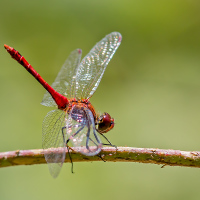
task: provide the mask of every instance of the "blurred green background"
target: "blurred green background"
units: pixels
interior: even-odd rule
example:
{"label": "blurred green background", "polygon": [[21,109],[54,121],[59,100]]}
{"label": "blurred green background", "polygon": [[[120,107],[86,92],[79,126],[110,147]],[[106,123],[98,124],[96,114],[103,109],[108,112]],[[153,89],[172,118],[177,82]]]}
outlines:
{"label": "blurred green background", "polygon": [[[53,82],[60,68],[72,50],[82,48],[84,57],[94,44],[113,31],[119,31],[123,37],[121,45],[113,57],[95,94],[91,100],[97,111],[108,112],[115,118],[116,124],[115,129],[105,135],[115,144],[121,146],[188,150],[200,150],[200,17],[200,0],[169,0],[165,1],[153,0],[137,0],[133,1],[127,0],[120,1],[114,0],[99,1],[79,0],[62,0],[6,1],[0,0],[0,89],[1,93],[0,122],[1,127],[0,152],[22,149],[34,149],[41,148],[41,128],[43,119],[50,108],[39,105],[45,91],[19,64],[10,57],[3,47],[5,43],[18,50],[44,78],[49,83]],[[65,164],[58,178],[54,180],[50,175],[46,164],[42,165],[0,168],[0,199],[4,200],[67,199],[88,199],[118,199],[189,200],[199,200],[200,169],[173,167],[166,167],[162,169],[157,165],[133,163],[124,163],[95,162],[91,163],[74,163],[75,174],[71,174],[71,164]]]}

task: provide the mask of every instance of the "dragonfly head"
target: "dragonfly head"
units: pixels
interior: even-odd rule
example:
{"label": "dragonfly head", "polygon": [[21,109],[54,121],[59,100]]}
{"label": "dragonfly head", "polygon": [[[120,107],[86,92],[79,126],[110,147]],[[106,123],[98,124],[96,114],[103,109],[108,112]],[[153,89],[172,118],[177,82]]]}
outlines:
{"label": "dragonfly head", "polygon": [[111,117],[108,113],[105,112],[98,118],[97,123],[97,131],[100,133],[105,133],[112,129],[114,126],[114,119],[112,118]]}

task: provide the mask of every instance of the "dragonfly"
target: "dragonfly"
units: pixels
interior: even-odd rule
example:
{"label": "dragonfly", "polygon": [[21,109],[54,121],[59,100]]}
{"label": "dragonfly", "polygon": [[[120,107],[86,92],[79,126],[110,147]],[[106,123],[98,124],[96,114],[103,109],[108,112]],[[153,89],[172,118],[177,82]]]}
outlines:
{"label": "dragonfly", "polygon": [[[82,49],[77,49],[72,51],[59,72],[55,80],[51,86],[42,78],[20,53],[13,48],[5,44],[5,48],[12,58],[16,60],[47,90],[41,103],[42,105],[50,107],[57,107],[57,109],[51,110],[46,116],[43,121],[42,128],[42,146],[44,150],[44,156],[48,166],[51,175],[55,178],[57,177],[65,160],[66,152],[66,146],[69,154],[68,142],[70,142],[77,151],[86,156],[94,156],[100,154],[103,144],[101,141],[101,136],[106,139],[109,145],[114,146],[105,136],[104,134],[114,128],[114,119],[109,114],[105,112],[102,114],[97,113],[89,100],[96,90],[101,80],[107,66],[116,51],[121,43],[122,37],[119,32],[112,32],[99,41],[81,61]],[[52,149],[57,151],[48,151]],[[74,167],[70,156],[71,163]]]}

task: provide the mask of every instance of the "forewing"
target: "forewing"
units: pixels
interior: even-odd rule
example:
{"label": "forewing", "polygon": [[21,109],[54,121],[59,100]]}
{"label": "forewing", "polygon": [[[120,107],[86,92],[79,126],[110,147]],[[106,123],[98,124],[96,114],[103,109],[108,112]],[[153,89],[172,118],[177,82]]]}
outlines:
{"label": "forewing", "polygon": [[[65,62],[58,74],[55,80],[52,85],[53,88],[58,92],[63,95],[67,97],[71,97],[72,96],[70,94],[74,93],[75,87],[75,78],[76,72],[80,62],[82,53],[81,50],[82,49],[77,49],[72,52],[71,53]],[[52,107],[57,105],[49,93],[50,92],[46,92],[44,96],[41,104],[47,106]]]}
{"label": "forewing", "polygon": [[83,154],[89,156],[93,156],[98,154],[101,150],[102,144],[97,132],[96,133],[95,127],[94,118],[92,113],[88,108],[84,107],[81,108],[77,106],[74,106],[71,111],[68,117],[68,119],[66,125],[66,131],[67,137],[75,148],[76,146],[78,151]]}
{"label": "forewing", "polygon": [[[44,155],[49,168],[50,174],[55,178],[57,177],[61,169],[63,163],[65,159],[65,149],[66,145],[65,140],[62,133],[63,127],[65,127],[65,112],[57,109],[58,110],[53,110],[48,113],[44,119],[42,129],[42,144],[44,151]],[[55,149],[54,149],[54,153],[50,152],[55,148],[57,148],[55,153]]]}
{"label": "forewing", "polygon": [[120,33],[116,32],[112,32],[96,44],[91,50],[83,59],[77,69],[76,76],[76,89],[73,94],[72,92],[72,97],[76,97],[78,99],[89,99],[93,94],[96,90],[100,82],[106,68],[109,62],[113,56],[115,52],[119,46],[121,42],[122,37]]}

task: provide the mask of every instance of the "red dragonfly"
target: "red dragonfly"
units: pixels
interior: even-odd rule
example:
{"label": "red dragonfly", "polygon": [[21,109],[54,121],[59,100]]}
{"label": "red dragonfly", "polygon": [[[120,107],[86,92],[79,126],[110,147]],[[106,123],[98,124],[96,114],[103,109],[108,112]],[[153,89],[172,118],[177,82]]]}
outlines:
{"label": "red dragonfly", "polygon": [[[55,179],[58,175],[65,159],[65,149],[69,141],[76,147],[79,152],[87,156],[94,156],[99,154],[103,144],[99,136],[100,135],[104,137],[110,145],[112,145],[108,139],[103,134],[114,128],[114,120],[107,112],[100,115],[96,113],[94,108],[89,100],[96,90],[107,66],[120,44],[122,39],[121,33],[116,32],[112,32],[96,44],[80,63],[82,53],[81,49],[77,49],[72,52],[71,53],[65,62],[57,76],[54,82],[51,86],[40,76],[18,51],[8,45],[4,45],[5,48],[11,56],[13,58],[21,64],[31,74],[35,77],[38,81],[47,91],[41,104],[50,107],[56,106],[59,108],[49,112],[44,119],[42,129],[43,138],[42,143],[43,148],[45,149],[44,154],[50,173]],[[50,152],[45,150],[50,148],[57,148],[57,153],[48,153]]]}

